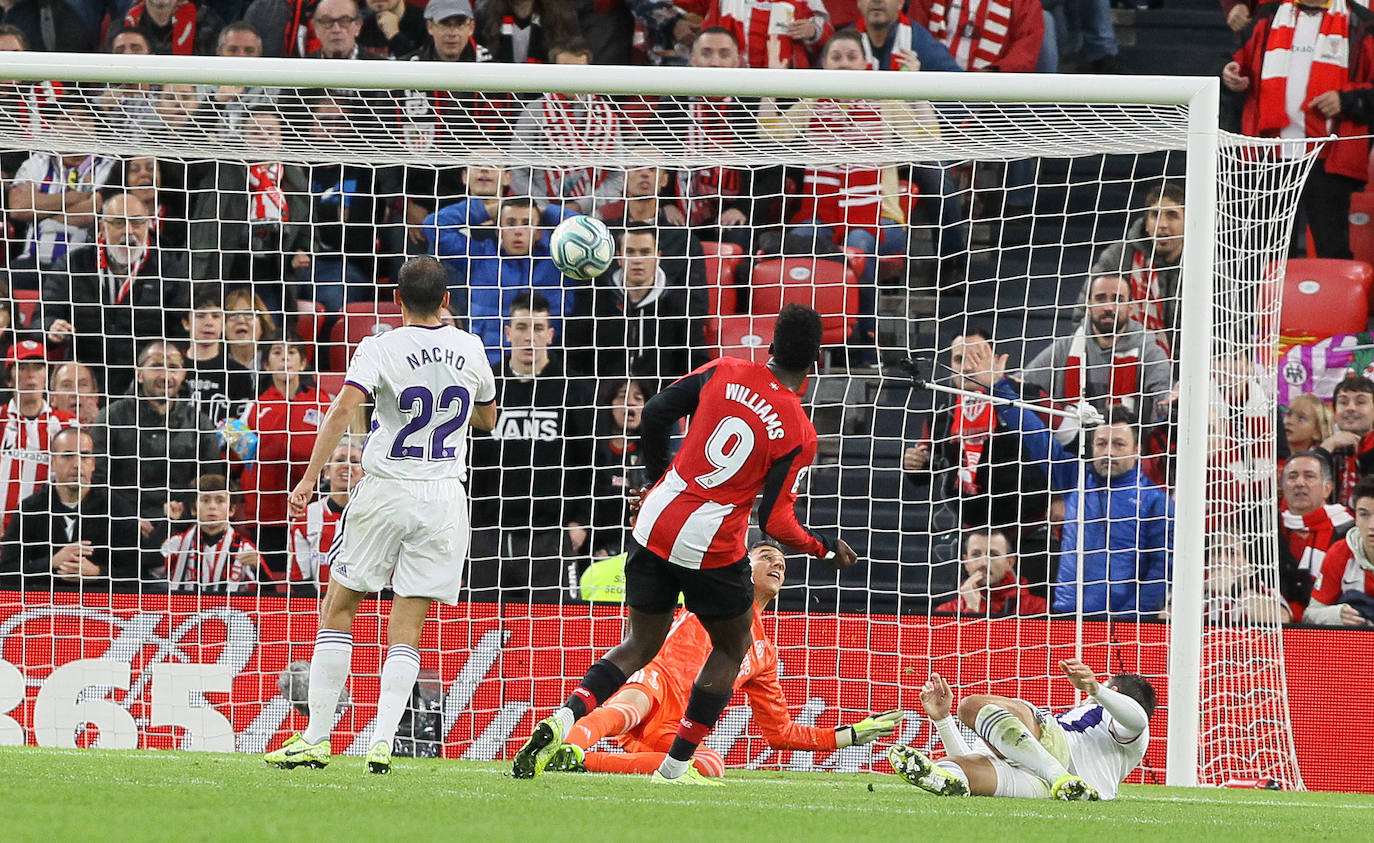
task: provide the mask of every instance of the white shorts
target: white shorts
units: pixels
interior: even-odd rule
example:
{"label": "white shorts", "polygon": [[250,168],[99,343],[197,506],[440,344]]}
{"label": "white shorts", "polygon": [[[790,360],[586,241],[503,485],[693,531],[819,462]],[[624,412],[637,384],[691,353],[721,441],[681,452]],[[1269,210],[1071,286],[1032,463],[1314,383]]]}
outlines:
{"label": "white shorts", "polygon": [[470,541],[468,500],[463,484],[457,480],[413,481],[368,476],[355,487],[341,518],[339,530],[330,553],[330,579],[358,592],[377,592],[390,583],[396,596],[433,598],[450,604],[457,603]]}

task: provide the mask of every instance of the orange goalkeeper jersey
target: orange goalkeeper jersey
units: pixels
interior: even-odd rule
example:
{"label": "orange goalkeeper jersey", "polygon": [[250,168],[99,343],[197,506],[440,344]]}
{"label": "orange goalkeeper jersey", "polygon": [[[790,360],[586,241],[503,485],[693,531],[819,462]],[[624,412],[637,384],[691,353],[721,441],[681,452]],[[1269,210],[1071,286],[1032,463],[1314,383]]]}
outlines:
{"label": "orange goalkeeper jersey", "polygon": [[[695,615],[685,611],[676,621],[659,653],[646,667],[632,675],[628,681],[651,698],[653,706],[648,717],[618,740],[627,751],[667,751],[684,713],[692,685],[711,648],[709,636]],[[734,687],[745,694],[761,733],[771,748],[779,750],[836,750],[834,729],[805,726],[793,721],[779,680],[777,648],[765,632],[760,611],[756,603],[751,630],[753,641],[742,662]]]}

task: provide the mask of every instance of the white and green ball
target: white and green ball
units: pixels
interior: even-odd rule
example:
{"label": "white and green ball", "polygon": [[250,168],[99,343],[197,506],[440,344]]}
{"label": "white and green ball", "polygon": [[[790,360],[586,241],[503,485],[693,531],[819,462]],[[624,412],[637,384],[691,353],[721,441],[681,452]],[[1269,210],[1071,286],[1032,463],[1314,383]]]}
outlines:
{"label": "white and green ball", "polygon": [[579,280],[588,280],[598,277],[610,269],[615,257],[615,243],[607,226],[599,220],[584,214],[567,218],[555,228],[551,236],[550,245],[551,256],[555,264],[564,275]]}

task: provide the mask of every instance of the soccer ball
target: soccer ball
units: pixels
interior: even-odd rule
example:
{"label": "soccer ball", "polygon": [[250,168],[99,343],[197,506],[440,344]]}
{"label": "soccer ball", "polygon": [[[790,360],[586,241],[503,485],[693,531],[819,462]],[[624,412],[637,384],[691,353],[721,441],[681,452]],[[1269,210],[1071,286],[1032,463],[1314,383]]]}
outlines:
{"label": "soccer ball", "polygon": [[555,228],[551,236],[550,245],[551,256],[555,264],[564,275],[579,280],[589,280],[604,274],[611,266],[614,259],[615,246],[610,232],[604,223],[590,216],[578,215],[566,219]]}

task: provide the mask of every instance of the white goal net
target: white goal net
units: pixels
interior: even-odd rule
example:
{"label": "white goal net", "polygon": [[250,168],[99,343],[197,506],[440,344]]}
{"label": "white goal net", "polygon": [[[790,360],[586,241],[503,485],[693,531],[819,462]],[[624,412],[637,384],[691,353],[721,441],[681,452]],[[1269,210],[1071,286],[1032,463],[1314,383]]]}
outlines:
{"label": "white goal net", "polygon": [[[434,254],[450,272],[451,320],[483,338],[499,376],[500,422],[470,444],[473,545],[462,603],[435,609],[421,648],[424,670],[401,734],[410,754],[502,759],[621,633],[615,561],[629,541],[624,493],[644,478],[635,438],[643,403],[668,382],[722,354],[764,361],[778,307],[799,300],[822,312],[827,348],[804,399],[822,442],[797,506],[803,524],[844,537],[865,562],[838,577],[818,561],[790,556],[786,586],[765,614],[791,719],[827,728],[893,707],[908,711],[899,740],[936,745],[918,693],[932,671],[963,693],[1001,693],[1060,711],[1076,701],[1056,662],[1078,655],[1103,674],[1142,673],[1160,694],[1140,781],[1216,783],[1257,778],[1301,788],[1290,728],[1275,553],[1273,349],[1284,246],[1309,158],[1281,159],[1191,118],[1186,84],[1133,79],[1095,92],[1067,79],[975,82],[929,74],[662,71],[624,79],[597,68],[482,67],[449,81],[415,63],[271,62],[249,72],[231,60],[78,66],[7,58],[0,90],[12,381],[0,482],[7,483],[7,531],[0,563],[0,691],[15,740],[41,744],[265,750],[305,723],[297,709],[337,516],[358,476],[362,438],[340,449],[306,518],[290,520],[285,503],[357,341],[400,324],[392,282],[408,257]],[[820,753],[770,749],[770,724],[739,695],[709,742],[733,766],[887,771],[880,745]],[[334,747],[366,748],[382,658],[385,600],[365,604]],[[562,276],[547,255],[551,227],[576,212],[601,217],[617,236],[617,263],[588,283]],[[1016,379],[993,385],[1025,398],[1031,409],[992,408],[973,362],[988,345]],[[1106,413],[1109,424],[1072,427],[1080,402]],[[963,394],[917,387],[895,364],[912,357],[923,380]],[[69,423],[85,426],[90,439],[58,434]]]}

